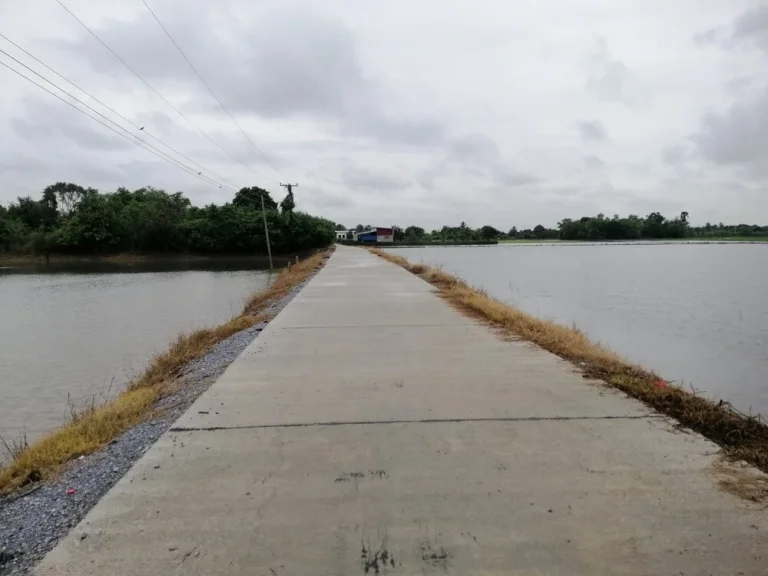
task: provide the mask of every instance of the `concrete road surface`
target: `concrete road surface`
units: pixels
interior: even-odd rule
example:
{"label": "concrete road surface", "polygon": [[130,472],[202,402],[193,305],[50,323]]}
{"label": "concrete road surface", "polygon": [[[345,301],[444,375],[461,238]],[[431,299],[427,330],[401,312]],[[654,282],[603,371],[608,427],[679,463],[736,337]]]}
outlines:
{"label": "concrete road surface", "polygon": [[447,574],[458,575],[768,575],[768,513],[718,489],[712,469],[718,448],[698,435],[674,430],[673,424],[633,400],[582,377],[571,365],[527,343],[502,341],[487,328],[453,310],[417,277],[358,248],[340,247],[326,266],[254,342],[37,568],[40,575],[225,575],[262,576]]}

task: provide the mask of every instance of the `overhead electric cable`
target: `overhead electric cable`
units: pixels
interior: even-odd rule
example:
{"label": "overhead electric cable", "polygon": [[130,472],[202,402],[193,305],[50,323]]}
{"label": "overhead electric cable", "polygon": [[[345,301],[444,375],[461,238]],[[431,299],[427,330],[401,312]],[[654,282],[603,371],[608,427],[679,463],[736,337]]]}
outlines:
{"label": "overhead electric cable", "polygon": [[153,151],[151,146],[145,142],[131,137],[130,133],[123,129],[123,131],[128,133],[128,136],[116,130],[96,117],[89,114],[88,113],[29,77],[0,60],[0,64],[31,83],[35,85],[66,104],[112,131],[131,142],[136,144],[162,159],[187,172],[199,179],[220,189],[227,189],[230,193],[234,191],[207,177],[184,165],[170,156],[170,160]]}
{"label": "overhead electric cable", "polygon": [[227,154],[237,163],[250,171],[257,176],[264,178],[264,176],[255,171],[249,166],[238,160],[234,155],[224,148],[214,140],[160,93],[146,80],[128,64],[121,57],[81,20],[60,0],[55,0],[60,6],[117,59],[134,75],[140,80],[153,92],[202,135]]}
{"label": "overhead electric cable", "polygon": [[0,32],[0,37],[20,51],[37,62],[51,72],[110,111],[117,116],[134,127],[138,131],[140,131],[169,149],[189,162],[213,175],[217,179],[226,183],[237,189],[236,185],[182,153],[153,135],[144,127],[137,124],[124,116],[99,99],[88,92],[75,83],[64,76]]}
{"label": "overhead electric cable", "polygon": [[283,177],[286,177],[267,157],[244,130],[217,96],[212,89],[189,59],[170,33],[149,5],[146,0],[141,0],[155,20],[165,33],[181,55],[202,83],[235,125],[256,151],[264,160],[270,166]]}

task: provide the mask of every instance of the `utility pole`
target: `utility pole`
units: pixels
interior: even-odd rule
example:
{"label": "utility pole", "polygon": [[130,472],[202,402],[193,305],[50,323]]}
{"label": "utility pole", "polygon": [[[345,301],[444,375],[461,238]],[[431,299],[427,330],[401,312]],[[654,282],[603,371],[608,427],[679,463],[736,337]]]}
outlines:
{"label": "utility pole", "polygon": [[286,188],[288,192],[292,197],[293,194],[292,188],[297,187],[300,185],[298,183],[294,184],[286,184],[280,183],[280,186]]}
{"label": "utility pole", "polygon": [[265,195],[261,194],[261,204],[263,220],[265,231],[266,244],[267,246],[269,260],[270,272],[273,272],[273,263],[272,259],[270,242],[267,223],[266,214],[264,206],[264,196]]}
{"label": "utility pole", "polygon": [[284,214],[288,213],[287,214],[289,226],[291,223],[293,211],[295,207],[295,202],[293,192],[293,188],[298,186],[298,184],[286,184],[280,183],[280,186],[286,188],[288,193],[281,203],[280,206]]}

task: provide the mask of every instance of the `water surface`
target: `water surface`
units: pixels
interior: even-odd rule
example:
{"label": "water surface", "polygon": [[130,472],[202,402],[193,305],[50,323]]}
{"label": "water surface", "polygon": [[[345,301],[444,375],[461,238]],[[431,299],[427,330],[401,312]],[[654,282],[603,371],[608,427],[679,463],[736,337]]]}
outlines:
{"label": "water surface", "polygon": [[23,432],[31,440],[65,422],[69,401],[80,402],[94,396],[101,398],[120,389],[129,378],[145,367],[152,356],[166,348],[169,342],[181,333],[204,326],[220,324],[241,311],[244,301],[250,294],[267,286],[270,274],[262,270],[245,269],[256,265],[245,261],[216,261],[212,262],[146,263],[131,266],[95,264],[68,266],[0,268],[0,436],[13,439]]}
{"label": "water surface", "polygon": [[476,286],[486,289],[490,294],[529,313],[567,325],[575,324],[592,338],[667,378],[704,391],[708,396],[729,401],[739,408],[768,415],[768,246],[752,244],[578,245],[529,244],[482,247],[431,247],[396,249],[392,251],[415,262],[440,265]]}

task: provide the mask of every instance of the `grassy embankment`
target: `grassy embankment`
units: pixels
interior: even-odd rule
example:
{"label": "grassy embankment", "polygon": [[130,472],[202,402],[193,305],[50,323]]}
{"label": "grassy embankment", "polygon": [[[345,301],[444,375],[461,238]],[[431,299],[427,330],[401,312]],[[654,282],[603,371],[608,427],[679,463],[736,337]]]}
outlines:
{"label": "grassy embankment", "polygon": [[[591,342],[586,335],[576,327],[568,327],[534,317],[487,295],[484,291],[473,288],[464,281],[449,273],[420,263],[414,264],[404,258],[372,248],[373,253],[408,270],[438,288],[440,295],[462,312],[486,322],[508,337],[524,339],[576,364],[587,376],[601,380],[640,400],[657,411],[672,417],[686,427],[696,431],[721,446],[725,457],[732,461],[742,460],[768,473],[768,425],[759,417],[750,417],[736,412],[725,402],[716,403],[679,387],[667,384],[655,374],[624,359],[604,346]],[[759,478],[739,476],[719,480],[724,488],[741,496],[758,501],[768,497],[768,480]]]}
{"label": "grassy embankment", "polygon": [[321,252],[281,272],[267,289],[252,296],[246,304],[241,314],[214,328],[205,328],[178,337],[168,350],[155,356],[146,370],[127,385],[123,393],[103,406],[92,406],[79,411],[74,411],[70,422],[27,447],[17,450],[7,464],[0,467],[0,494],[11,492],[27,484],[52,477],[70,460],[97,450],[136,424],[152,416],[155,403],[164,396],[178,389],[182,369],[191,361],[204,355],[218,342],[257,323],[272,319],[261,312],[270,304],[286,295],[292,288],[305,280],[323,265],[331,250]]}

